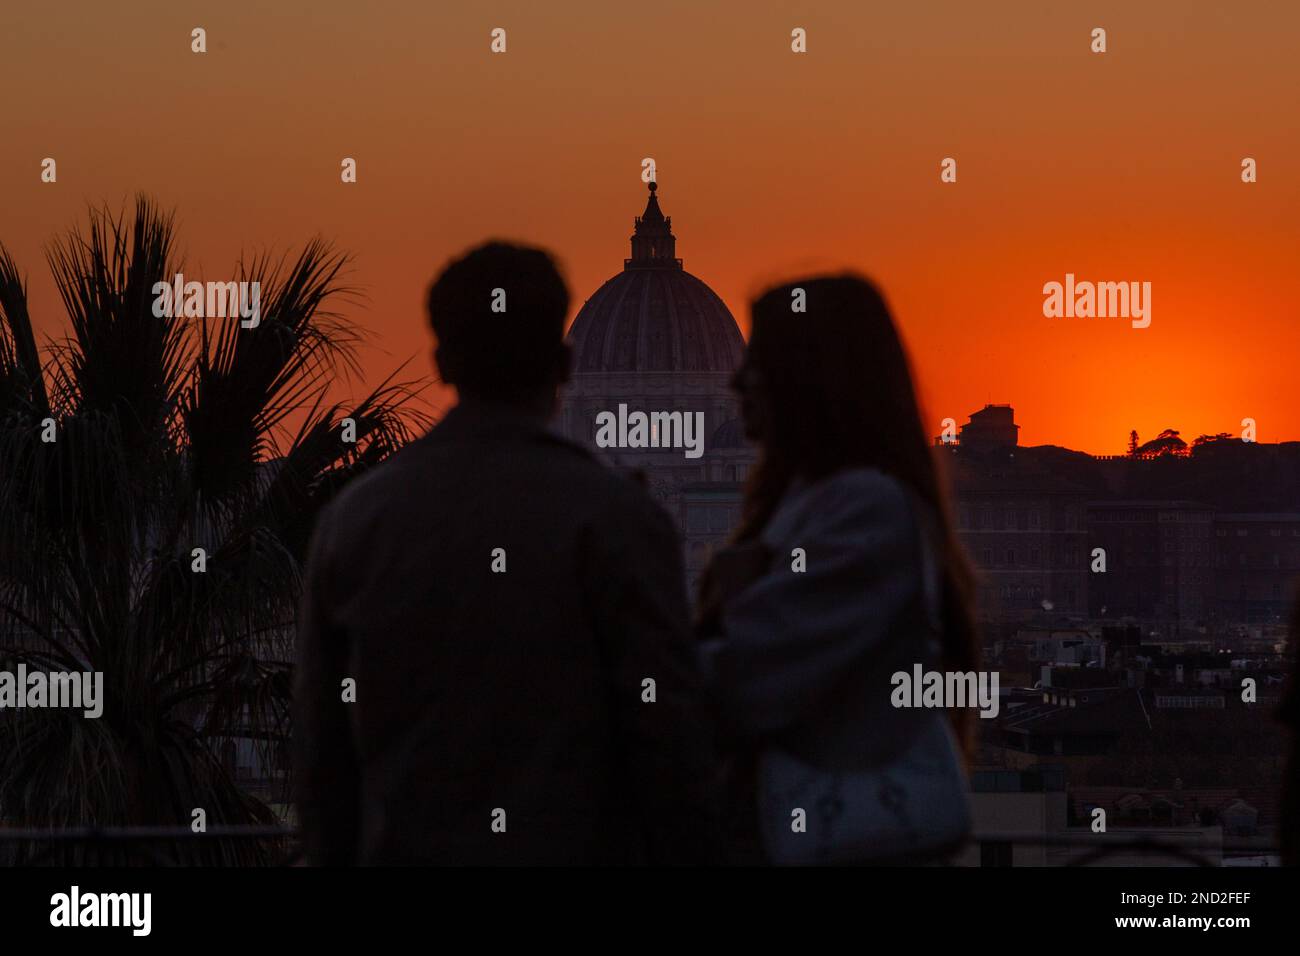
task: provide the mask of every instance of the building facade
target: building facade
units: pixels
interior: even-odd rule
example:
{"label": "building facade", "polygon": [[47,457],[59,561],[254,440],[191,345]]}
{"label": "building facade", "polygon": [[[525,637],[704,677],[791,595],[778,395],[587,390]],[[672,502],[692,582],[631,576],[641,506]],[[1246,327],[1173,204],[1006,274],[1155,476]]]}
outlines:
{"label": "building facade", "polygon": [[[677,523],[684,539],[688,577],[693,585],[712,551],[738,522],[742,485],[755,461],[755,451],[744,439],[738,399],[728,385],[743,356],[744,342],[734,318],[716,292],[682,267],[670,218],[663,215],[658,202],[656,183],[651,182],[645,212],[634,220],[630,257],[623,260],[623,269],[596,290],[579,311],[567,334],[573,352],[572,377],[562,398],[559,429],[613,467],[636,474]],[[600,424],[621,413],[629,415],[636,411],[695,427],[700,453],[672,444],[673,435],[653,433],[649,445],[631,439],[611,445]]]}

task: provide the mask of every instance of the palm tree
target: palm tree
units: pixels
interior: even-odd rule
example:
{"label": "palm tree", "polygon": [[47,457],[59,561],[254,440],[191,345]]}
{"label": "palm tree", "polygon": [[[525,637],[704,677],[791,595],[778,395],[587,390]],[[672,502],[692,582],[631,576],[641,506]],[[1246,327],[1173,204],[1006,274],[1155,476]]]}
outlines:
{"label": "palm tree", "polygon": [[[261,323],[244,329],[237,320],[156,317],[153,286],[181,271],[174,251],[175,217],[140,197],[132,219],[91,208],[89,229],[55,240],[46,255],[70,321],[70,334],[38,351],[28,311],[26,289],[8,252],[0,244],[0,670],[102,672],[104,705],[98,720],[69,709],[0,710],[0,824],[10,827],[189,826],[201,808],[208,826],[277,823],[271,804],[242,790],[222,753],[233,738],[251,740],[272,760],[286,739],[293,620],[300,587],[300,562],[317,513],[346,481],[387,458],[429,423],[413,406],[423,386],[390,377],[351,409],[325,401],[334,376],[356,370],[357,330],[326,308],[349,291],[339,278],[348,258],[315,239],[293,259],[261,256],[239,266],[239,280],[261,283]],[[263,863],[279,849],[272,841],[177,840],[161,851],[170,862]],[[121,847],[71,846],[51,854],[36,844],[0,845],[10,862],[118,863],[138,859]]]}

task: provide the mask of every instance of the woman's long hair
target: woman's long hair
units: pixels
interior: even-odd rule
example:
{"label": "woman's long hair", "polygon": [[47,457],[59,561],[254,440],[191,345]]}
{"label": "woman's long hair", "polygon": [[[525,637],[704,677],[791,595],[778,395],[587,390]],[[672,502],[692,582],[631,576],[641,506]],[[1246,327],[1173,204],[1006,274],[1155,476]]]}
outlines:
{"label": "woman's long hair", "polygon": [[[748,375],[761,394],[761,455],[747,482],[737,543],[757,538],[795,478],[815,480],[842,469],[871,466],[901,482],[928,505],[934,518],[936,557],[942,576],[942,650],[944,667],[958,672],[978,669],[979,651],[973,611],[973,576],[969,563],[954,534],[945,490],[922,421],[907,357],[885,301],[875,286],[860,276],[849,274],[796,281],[767,291],[752,306],[753,326],[742,375]],[[953,720],[964,747],[970,752],[968,712],[953,710]],[[792,308],[802,297],[804,312]]]}

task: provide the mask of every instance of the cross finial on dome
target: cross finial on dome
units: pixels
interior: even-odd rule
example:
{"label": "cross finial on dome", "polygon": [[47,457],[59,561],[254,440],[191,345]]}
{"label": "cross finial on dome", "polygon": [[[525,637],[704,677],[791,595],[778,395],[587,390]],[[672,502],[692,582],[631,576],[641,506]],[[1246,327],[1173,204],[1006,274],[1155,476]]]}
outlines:
{"label": "cross finial on dome", "polygon": [[649,197],[645,211],[641,217],[641,223],[657,223],[665,221],[657,201],[657,182],[653,180],[648,182],[649,193]]}
{"label": "cross finial on dome", "polygon": [[671,219],[664,217],[657,200],[657,181],[648,180],[649,197],[643,215],[635,219],[634,234],[631,240],[633,257],[625,262],[625,267],[643,268],[652,266],[681,268],[681,261],[675,257],[675,239],[671,230]]}

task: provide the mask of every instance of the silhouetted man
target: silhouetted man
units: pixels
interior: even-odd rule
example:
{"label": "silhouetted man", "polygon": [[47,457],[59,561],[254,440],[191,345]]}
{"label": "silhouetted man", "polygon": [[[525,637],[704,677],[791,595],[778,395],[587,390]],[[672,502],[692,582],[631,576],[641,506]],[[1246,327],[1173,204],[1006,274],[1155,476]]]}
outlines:
{"label": "silhouetted man", "polygon": [[569,294],[549,255],[539,250],[491,242],[447,266],[427,299],[441,377],[458,388],[460,401],[430,433],[345,489],[321,516],[310,550],[300,622],[295,693],[295,743],[298,804],[307,858],[316,863],[549,863],[695,862],[709,860],[715,832],[708,802],[709,735],[700,717],[679,546],[670,518],[640,489],[546,428],[570,360],[562,335]]}

